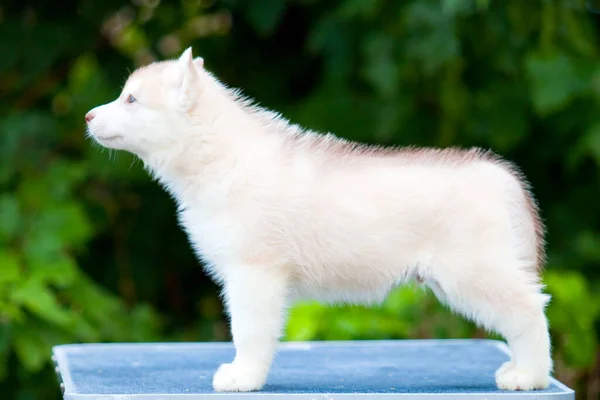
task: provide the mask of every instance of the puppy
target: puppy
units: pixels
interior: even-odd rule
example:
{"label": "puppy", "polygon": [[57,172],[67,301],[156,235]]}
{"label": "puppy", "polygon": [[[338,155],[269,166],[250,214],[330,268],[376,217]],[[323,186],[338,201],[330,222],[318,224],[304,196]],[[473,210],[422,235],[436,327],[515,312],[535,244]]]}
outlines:
{"label": "puppy", "polygon": [[141,159],[147,169],[177,201],[180,222],[198,256],[204,261],[211,276],[222,286],[236,352],[235,360],[218,368],[212,381],[215,391],[254,391],[263,388],[284,325],[286,308],[296,298],[311,298],[329,302],[370,304],[381,301],[393,287],[413,278],[425,283],[448,307],[506,338],[513,357],[496,372],[497,387],[509,390],[546,389],[552,365],[547,322],[544,311],[550,296],[543,293],[539,275],[544,262],[544,229],[526,181],[513,165],[484,150],[393,148],[371,147],[304,129],[263,108],[256,106],[219,82],[188,49],[178,59],[153,63],[132,73],[118,99],[93,109],[86,114],[89,135],[102,146],[131,152]]}

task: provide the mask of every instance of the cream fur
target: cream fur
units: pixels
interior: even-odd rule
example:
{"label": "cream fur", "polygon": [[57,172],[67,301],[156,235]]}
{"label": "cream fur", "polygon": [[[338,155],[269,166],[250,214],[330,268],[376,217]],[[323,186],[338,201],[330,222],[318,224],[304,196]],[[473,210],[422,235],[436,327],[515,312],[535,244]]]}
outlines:
{"label": "cream fur", "polygon": [[492,154],[479,150],[389,149],[368,147],[307,131],[270,112],[253,106],[225,87],[204,68],[201,58],[193,59],[190,48],[177,60],[154,63],[131,74],[119,99],[88,112],[89,133],[102,146],[129,151],[141,158],[148,169],[178,202],[180,221],[199,257],[207,262],[209,274],[222,286],[237,355],[231,364],[221,365],[212,382],[217,391],[251,391],[263,388],[284,324],[286,307],[297,298],[314,298],[330,302],[372,303],[381,301],[394,286],[415,278],[431,288],[443,303],[486,328],[504,335],[513,353],[512,360],[499,369],[495,378],[500,389],[519,390],[546,388],[551,367],[550,345],[544,308],[550,296],[543,294],[538,271],[543,261],[543,228],[525,181],[512,166]]}

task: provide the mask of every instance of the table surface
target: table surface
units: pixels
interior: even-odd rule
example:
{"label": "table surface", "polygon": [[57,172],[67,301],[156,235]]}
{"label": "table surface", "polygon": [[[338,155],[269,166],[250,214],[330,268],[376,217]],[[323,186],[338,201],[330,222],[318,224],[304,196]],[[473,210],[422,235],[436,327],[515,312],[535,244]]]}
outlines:
{"label": "table surface", "polygon": [[533,399],[574,400],[574,392],[553,378],[549,389],[526,392],[499,391],[495,386],[494,371],[509,358],[507,346],[503,342],[488,340],[399,340],[395,341],[308,342],[289,342],[281,344],[266,385],[262,391],[251,393],[215,393],[212,388],[212,375],[221,363],[230,362],[235,354],[231,343],[173,343],[60,345],[53,348],[53,357],[65,400],[193,400],[210,398],[224,400],[250,398],[254,400],[277,397],[284,399],[292,397],[309,400],[362,399],[386,399],[395,398],[427,400],[431,397],[435,398],[505,400]]}

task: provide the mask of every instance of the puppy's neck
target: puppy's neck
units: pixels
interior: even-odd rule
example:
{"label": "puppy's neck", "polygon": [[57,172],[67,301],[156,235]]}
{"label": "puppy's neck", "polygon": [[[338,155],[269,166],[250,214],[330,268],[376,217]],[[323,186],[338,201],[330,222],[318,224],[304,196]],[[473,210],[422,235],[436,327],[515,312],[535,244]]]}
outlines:
{"label": "puppy's neck", "polygon": [[225,95],[221,95],[210,105],[206,105],[199,113],[210,113],[212,118],[191,114],[189,126],[185,127],[183,132],[174,132],[172,136],[178,140],[165,148],[146,155],[139,155],[150,174],[177,199],[182,199],[186,193],[192,192],[196,193],[219,182],[230,181],[228,178],[237,171],[249,169],[257,157],[265,157],[273,148],[270,144],[276,137],[256,114]]}

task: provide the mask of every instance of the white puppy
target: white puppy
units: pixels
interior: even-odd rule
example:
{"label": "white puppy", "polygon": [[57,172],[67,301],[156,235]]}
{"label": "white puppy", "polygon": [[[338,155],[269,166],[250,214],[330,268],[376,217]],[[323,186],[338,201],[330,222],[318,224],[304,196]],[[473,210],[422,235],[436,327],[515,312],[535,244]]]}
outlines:
{"label": "white puppy", "polygon": [[334,302],[367,303],[380,302],[395,285],[414,278],[431,288],[443,303],[486,328],[504,335],[512,351],[512,359],[496,372],[497,387],[513,391],[547,388],[552,365],[547,322],[544,311],[549,296],[542,293],[539,275],[544,259],[543,227],[526,182],[513,166],[491,153],[479,150],[393,149],[369,147],[302,129],[276,114],[253,105],[219,82],[188,49],[176,60],[158,62],[139,69],[130,76],[119,99],[91,110],[86,116],[90,135],[103,146],[133,152],[178,202],[180,221],[198,255],[207,263],[210,274],[223,287],[236,353],[233,363],[220,366],[212,383],[217,391],[251,391],[263,388],[291,300],[302,297]]}

